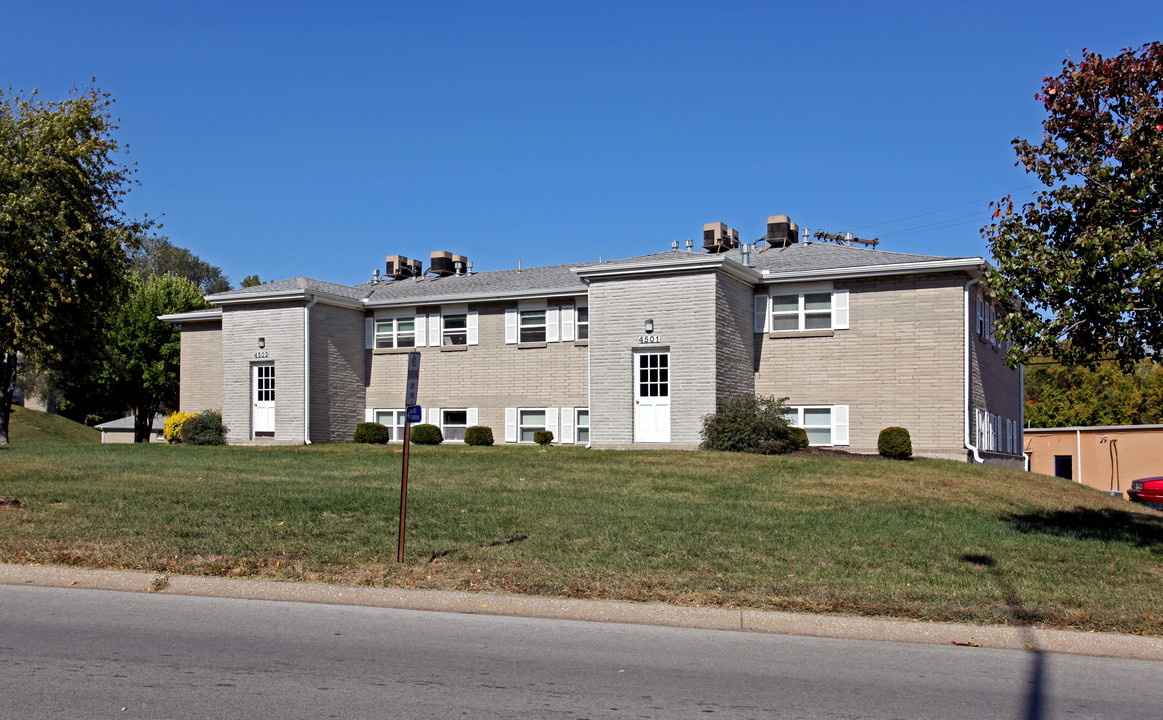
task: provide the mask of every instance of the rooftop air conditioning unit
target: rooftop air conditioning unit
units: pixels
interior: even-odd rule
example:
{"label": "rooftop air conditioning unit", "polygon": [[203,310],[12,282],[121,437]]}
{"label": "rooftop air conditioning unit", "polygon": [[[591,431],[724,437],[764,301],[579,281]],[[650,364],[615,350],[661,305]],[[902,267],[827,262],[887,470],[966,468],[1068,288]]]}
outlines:
{"label": "rooftop air conditioning unit", "polygon": [[798,242],[798,229],[788,216],[784,215],[768,216],[767,223],[767,233],[766,240],[771,247],[786,247],[791,244]]}
{"label": "rooftop air conditioning unit", "polygon": [[455,268],[452,253],[445,251],[433,251],[430,255],[430,265],[429,274],[433,274],[439,277],[445,277],[455,274]]}

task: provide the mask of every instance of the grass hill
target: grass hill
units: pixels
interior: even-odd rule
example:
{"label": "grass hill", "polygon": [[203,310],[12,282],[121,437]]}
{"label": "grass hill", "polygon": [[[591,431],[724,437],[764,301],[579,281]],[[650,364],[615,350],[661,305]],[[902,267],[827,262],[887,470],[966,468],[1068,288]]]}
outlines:
{"label": "grass hill", "polygon": [[124,567],[160,572],[640,601],[1163,634],[1163,515],[1059,478],[950,461],[799,455],[768,457],[709,452],[588,450],[581,448],[418,446],[411,449],[405,563],[395,563],[401,446],[200,447],[156,444],[19,446],[0,449],[0,493],[21,499],[22,507],[0,511],[0,562],[33,562],[78,567]]}
{"label": "grass hill", "polygon": [[11,444],[25,446],[68,444],[81,444],[100,443],[100,431],[94,429],[63,417],[27,409],[19,406],[13,406],[10,420],[9,439]]}

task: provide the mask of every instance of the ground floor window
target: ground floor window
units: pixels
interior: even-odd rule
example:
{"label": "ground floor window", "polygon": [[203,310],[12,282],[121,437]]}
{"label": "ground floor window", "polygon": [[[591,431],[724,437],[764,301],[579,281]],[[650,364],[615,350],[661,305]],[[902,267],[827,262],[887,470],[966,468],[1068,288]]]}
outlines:
{"label": "ground floor window", "polygon": [[406,411],[402,409],[389,409],[387,410],[378,410],[374,411],[373,418],[374,422],[388,427],[391,433],[390,440],[394,442],[402,442],[404,438],[404,428],[406,420]]}
{"label": "ground floor window", "polygon": [[1074,458],[1070,455],[1054,455],[1054,472],[1055,476],[1061,478],[1069,480],[1073,480],[1072,462]]}
{"label": "ground floor window", "polygon": [[577,408],[575,411],[575,442],[578,444],[589,444],[590,438],[590,425],[589,412],[588,408]]}
{"label": "ground floor window", "polygon": [[468,410],[464,409],[445,409],[441,411],[440,425],[442,434],[445,441],[463,442],[465,437],[465,432],[468,426]]}
{"label": "ground floor window", "polygon": [[848,406],[794,406],[789,408],[785,417],[791,425],[805,430],[810,445],[832,446],[849,444],[848,433]]}
{"label": "ground floor window", "polygon": [[535,442],[534,435],[536,431],[543,431],[547,429],[545,409],[521,409],[518,413],[518,436],[519,442],[526,443],[531,443]]}

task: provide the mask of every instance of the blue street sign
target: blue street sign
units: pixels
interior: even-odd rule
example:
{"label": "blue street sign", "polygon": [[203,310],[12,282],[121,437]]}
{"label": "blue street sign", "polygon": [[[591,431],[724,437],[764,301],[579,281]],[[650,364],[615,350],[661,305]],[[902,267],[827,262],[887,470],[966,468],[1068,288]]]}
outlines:
{"label": "blue street sign", "polygon": [[420,423],[422,416],[422,408],[418,405],[411,405],[406,408],[407,416],[407,421],[410,423]]}

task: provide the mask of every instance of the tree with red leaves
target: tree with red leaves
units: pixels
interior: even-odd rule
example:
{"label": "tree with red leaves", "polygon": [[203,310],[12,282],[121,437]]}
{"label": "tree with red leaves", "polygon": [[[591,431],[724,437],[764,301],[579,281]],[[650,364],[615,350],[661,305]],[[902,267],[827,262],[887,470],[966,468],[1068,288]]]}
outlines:
{"label": "tree with red leaves", "polygon": [[1081,61],[1065,60],[1060,75],[1043,78],[1042,90],[1034,96],[1046,109],[1043,138],[1037,144],[1018,138],[1012,142],[1019,162],[1046,187],[1018,209],[1009,195],[993,205],[993,221],[981,231],[991,245],[996,266],[986,273],[986,284],[1006,309],[999,324],[1002,335],[1015,342],[1008,361],[1017,364],[1036,354],[1070,364],[1090,364],[1109,357],[1128,367],[1144,357],[1157,358],[1163,347],[1163,44],[1154,42],[1109,58],[1084,50]]}

